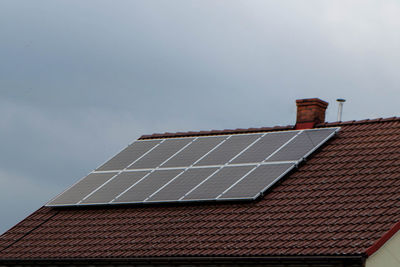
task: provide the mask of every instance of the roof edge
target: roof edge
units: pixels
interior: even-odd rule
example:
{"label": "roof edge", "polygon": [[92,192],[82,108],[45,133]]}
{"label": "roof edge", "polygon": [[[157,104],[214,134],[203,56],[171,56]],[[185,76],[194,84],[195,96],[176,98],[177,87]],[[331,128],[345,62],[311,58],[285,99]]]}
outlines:
{"label": "roof edge", "polygon": [[134,262],[199,262],[210,261],[214,262],[239,261],[241,260],[246,261],[311,261],[330,260],[332,261],[337,260],[342,261],[346,260],[361,261],[365,261],[365,255],[360,254],[344,255],[331,255],[318,255],[310,256],[312,255],[274,256],[201,256],[195,257],[197,256],[155,257],[143,257],[111,258],[32,258],[20,259],[6,258],[0,259],[0,263],[7,262],[14,262],[18,263],[27,262],[38,262],[42,263],[51,262],[84,262],[88,261],[95,262],[127,262],[125,261]]}
{"label": "roof edge", "polygon": [[174,138],[194,136],[209,136],[218,135],[239,134],[256,133],[261,132],[276,131],[293,130],[295,126],[293,125],[288,125],[286,126],[265,127],[255,128],[250,128],[244,129],[240,128],[236,129],[212,130],[208,131],[192,131],[184,132],[168,133],[170,132],[162,133],[157,133],[149,135],[142,135],[139,140],[151,139],[162,138]]}
{"label": "roof edge", "polygon": [[400,221],[395,224],[379,239],[371,246],[367,249],[365,253],[368,255],[366,256],[370,256],[377,251],[392,237],[400,230]]}
{"label": "roof edge", "polygon": [[[295,130],[295,125],[288,125],[286,126],[264,127],[257,128],[237,129],[214,130],[206,131],[192,131],[184,132],[168,133],[170,132],[162,133],[156,133],[149,135],[142,135],[138,140],[156,139],[163,138],[177,138],[181,137],[204,136],[221,135],[236,134],[240,134],[253,133],[274,131]],[[381,118],[360,120],[329,122],[320,123],[315,125],[314,128],[318,128],[339,126],[350,125],[375,123],[395,121],[400,121],[400,117],[391,117],[387,118]]]}
{"label": "roof edge", "polygon": [[328,127],[339,126],[348,125],[367,124],[377,123],[384,122],[396,121],[400,121],[400,117],[389,117],[385,118],[380,118],[370,119],[358,120],[344,121],[330,122],[326,122],[318,124],[315,126],[316,128],[323,127]]}

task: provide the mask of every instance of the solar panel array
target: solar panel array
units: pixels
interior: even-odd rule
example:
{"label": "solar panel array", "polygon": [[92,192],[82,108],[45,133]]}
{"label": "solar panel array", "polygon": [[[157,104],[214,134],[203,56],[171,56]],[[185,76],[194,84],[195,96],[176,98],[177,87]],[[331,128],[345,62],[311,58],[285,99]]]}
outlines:
{"label": "solar panel array", "polygon": [[340,128],[322,128],[305,130],[229,135],[141,140],[137,140],[111,159],[48,203],[47,206],[101,205],[110,204],[145,203],[234,200],[246,199],[251,200],[258,197],[305,158],[335,134]]}

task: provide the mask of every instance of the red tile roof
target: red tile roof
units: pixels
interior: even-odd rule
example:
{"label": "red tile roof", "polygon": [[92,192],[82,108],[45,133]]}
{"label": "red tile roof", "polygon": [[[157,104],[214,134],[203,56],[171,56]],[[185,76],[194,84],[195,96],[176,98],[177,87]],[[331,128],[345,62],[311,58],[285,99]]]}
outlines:
{"label": "red tile roof", "polygon": [[[342,126],[340,132],[295,172],[289,175],[267,193],[260,201],[247,203],[230,203],[154,206],[88,207],[59,209],[43,207],[38,210],[0,237],[0,258],[37,259],[76,258],[106,258],[228,256],[364,255],[380,242],[385,235],[400,219],[400,118],[384,119],[321,124],[317,127]],[[251,131],[270,131],[270,127],[261,129],[202,132],[157,135],[157,137],[190,135],[221,134]],[[292,129],[289,125],[278,130]],[[141,138],[155,138],[155,135]]]}

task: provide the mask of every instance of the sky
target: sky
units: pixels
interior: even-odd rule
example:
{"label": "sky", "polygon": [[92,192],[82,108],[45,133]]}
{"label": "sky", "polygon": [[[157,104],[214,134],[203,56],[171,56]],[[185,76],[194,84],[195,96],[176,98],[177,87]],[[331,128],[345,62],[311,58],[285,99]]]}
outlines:
{"label": "sky", "polygon": [[336,98],[345,98],[343,120],[399,116],[400,80],[400,15],[400,2],[396,0],[379,1],[361,0],[326,1],[322,0],[295,1],[245,0],[58,0],[0,0],[0,234],[8,229],[104,162],[143,134],[166,132],[258,127],[294,124],[296,115],[295,99],[317,97],[329,102],[326,121],[336,121],[337,109]]}

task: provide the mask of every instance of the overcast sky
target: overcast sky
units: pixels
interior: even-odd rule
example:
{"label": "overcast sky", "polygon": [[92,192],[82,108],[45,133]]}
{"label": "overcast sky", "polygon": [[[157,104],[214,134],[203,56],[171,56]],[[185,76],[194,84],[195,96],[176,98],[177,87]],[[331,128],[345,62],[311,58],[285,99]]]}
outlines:
{"label": "overcast sky", "polygon": [[38,1],[0,0],[0,234],[8,229],[143,134],[156,132],[240,128],[295,124],[295,100],[301,98],[318,97],[330,103],[327,113],[327,121],[335,121],[337,110],[336,98],[346,98],[343,120],[399,116],[400,78],[400,2],[396,0],[376,1],[338,1],[198,0],[139,0],[119,1],[86,0]]}

